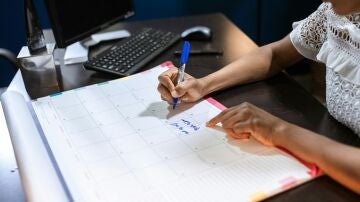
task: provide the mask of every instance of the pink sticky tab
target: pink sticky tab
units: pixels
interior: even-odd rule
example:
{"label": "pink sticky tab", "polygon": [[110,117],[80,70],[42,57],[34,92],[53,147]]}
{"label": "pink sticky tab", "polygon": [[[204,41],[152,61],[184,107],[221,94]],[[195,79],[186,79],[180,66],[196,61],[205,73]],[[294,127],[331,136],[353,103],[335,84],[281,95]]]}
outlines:
{"label": "pink sticky tab", "polygon": [[297,181],[295,178],[291,176],[292,177],[285,178],[285,179],[280,181],[280,182],[282,189],[287,189],[295,185],[296,185]]}
{"label": "pink sticky tab", "polygon": [[228,107],[226,107],[211,97],[207,97],[204,99],[208,101],[208,102],[216,107],[221,110],[224,110]]}
{"label": "pink sticky tab", "polygon": [[309,175],[313,177],[319,176],[319,175],[323,174],[321,169],[317,166],[313,164],[308,164],[307,166],[310,170],[308,172]]}
{"label": "pink sticky tab", "polygon": [[168,61],[164,62],[159,66],[163,67],[170,68],[174,67],[173,63],[171,61]]}

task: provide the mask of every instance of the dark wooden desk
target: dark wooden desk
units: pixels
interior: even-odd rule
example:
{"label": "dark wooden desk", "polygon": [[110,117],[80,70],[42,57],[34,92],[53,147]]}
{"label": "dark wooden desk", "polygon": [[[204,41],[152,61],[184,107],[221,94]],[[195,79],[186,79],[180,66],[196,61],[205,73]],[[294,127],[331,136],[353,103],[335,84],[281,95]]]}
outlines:
{"label": "dark wooden desk", "polygon": [[[355,146],[360,147],[360,139],[348,129],[333,119],[322,105],[286,74],[282,73],[272,78],[264,81],[233,88],[211,95],[216,99],[223,103],[225,106],[230,107],[241,103],[245,101],[250,102],[260,107],[281,118],[327,136],[338,141]],[[215,71],[239,57],[240,55],[256,48],[258,46],[222,14],[207,15],[168,19],[116,24],[110,29],[126,29],[131,32],[146,26],[167,30],[179,33],[186,28],[197,25],[204,25],[208,26],[213,30],[214,36],[212,42],[192,42],[192,49],[211,47],[224,51],[223,56],[191,56],[187,65],[187,72],[197,77],[203,76]],[[267,201],[360,201],[360,197],[337,183],[325,175],[296,188],[268,199]],[[52,91],[64,90],[68,90],[87,85],[117,78],[117,77],[107,74],[84,70],[82,65],[61,65],[60,89],[52,89]],[[173,54],[174,50],[180,50],[182,43],[179,42],[166,52],[148,64],[145,68],[150,68],[155,66],[166,60],[172,60],[174,64],[178,64],[178,59]],[[50,94],[49,89],[45,90],[41,89],[32,89],[29,93],[34,98]],[[92,54],[96,54],[111,43],[98,47],[92,50]]]}

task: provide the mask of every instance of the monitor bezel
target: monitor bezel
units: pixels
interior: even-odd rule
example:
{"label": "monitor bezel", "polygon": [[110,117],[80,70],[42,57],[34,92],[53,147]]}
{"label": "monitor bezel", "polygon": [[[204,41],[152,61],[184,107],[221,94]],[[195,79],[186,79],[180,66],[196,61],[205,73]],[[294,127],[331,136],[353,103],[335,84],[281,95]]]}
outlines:
{"label": "monitor bezel", "polygon": [[50,20],[51,27],[55,38],[57,47],[60,48],[65,48],[69,45],[87,38],[88,37],[92,34],[107,28],[108,27],[121,20],[127,19],[135,14],[134,1],[131,1],[131,10],[124,14],[116,17],[104,23],[92,28],[69,39],[64,38],[62,33],[63,33],[59,20],[59,16],[57,12],[57,10],[55,6],[54,0],[44,0]]}

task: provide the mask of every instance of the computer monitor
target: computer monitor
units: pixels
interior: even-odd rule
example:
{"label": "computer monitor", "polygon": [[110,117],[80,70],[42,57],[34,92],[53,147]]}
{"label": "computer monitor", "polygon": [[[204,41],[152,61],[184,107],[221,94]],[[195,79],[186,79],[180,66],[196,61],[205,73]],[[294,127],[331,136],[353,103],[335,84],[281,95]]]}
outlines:
{"label": "computer monitor", "polygon": [[75,42],[83,39],[100,30],[105,28],[119,20],[127,18],[135,14],[133,0],[44,0],[50,19],[55,39],[58,47],[63,48]]}

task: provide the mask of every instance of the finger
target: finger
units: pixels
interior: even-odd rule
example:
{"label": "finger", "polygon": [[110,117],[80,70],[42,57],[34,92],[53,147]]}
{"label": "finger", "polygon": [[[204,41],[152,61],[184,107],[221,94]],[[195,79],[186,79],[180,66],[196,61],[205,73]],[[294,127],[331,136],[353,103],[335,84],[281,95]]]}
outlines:
{"label": "finger", "polygon": [[225,131],[229,136],[234,137],[235,135],[234,131],[231,129],[226,129],[224,128]]}
{"label": "finger", "polygon": [[159,84],[157,89],[161,96],[163,100],[168,102],[172,100],[172,97],[170,93],[167,88],[166,88],[161,84]]}
{"label": "finger", "polygon": [[253,113],[252,109],[248,107],[244,107],[243,105],[238,105],[240,106],[233,107],[233,113],[229,114],[230,115],[225,118],[224,118],[222,122],[222,126],[225,128],[232,128],[235,123],[239,122],[243,122],[248,120],[252,118],[253,117]]}
{"label": "finger", "polygon": [[249,114],[245,113],[241,110],[235,110],[232,112],[227,114],[223,119],[221,122],[222,122],[222,126],[225,128],[233,128],[234,124],[238,123],[239,122],[247,121],[251,116]]}
{"label": "finger", "polygon": [[233,125],[233,128],[232,128],[235,134],[246,134],[244,133],[251,134],[252,132],[251,127],[249,121],[246,121],[242,122],[238,122]]}
{"label": "finger", "polygon": [[226,133],[231,137],[235,139],[248,139],[250,138],[250,134],[248,133],[244,133],[238,134],[233,131],[235,130],[229,129],[225,129]]}
{"label": "finger", "polygon": [[236,117],[237,117],[238,113],[239,113],[236,108],[231,108],[229,109],[222,115],[221,120],[220,122],[222,123],[222,127],[225,128],[232,128],[232,124],[236,122],[237,121],[238,121]]}
{"label": "finger", "polygon": [[222,112],[220,113],[208,121],[206,124],[207,127],[213,127],[222,120],[222,118],[221,120],[222,114],[224,112]]}
{"label": "finger", "polygon": [[220,113],[207,122],[207,126],[209,127],[213,127],[214,126],[218,123],[223,121],[225,117],[226,119],[229,113],[230,114],[232,110],[231,111],[231,107],[230,109],[226,109],[224,110]]}
{"label": "finger", "polygon": [[158,78],[159,82],[166,88],[171,92],[174,91],[175,86],[174,85],[174,80],[176,77],[177,73],[177,69],[175,67],[173,70],[173,68],[161,74]]}
{"label": "finger", "polygon": [[172,102],[174,101],[170,100],[169,100],[165,98],[162,96],[161,95],[161,99],[164,101],[165,101],[170,105],[174,104]]}
{"label": "finger", "polygon": [[249,139],[251,135],[249,133],[245,133],[239,134],[233,133],[236,135],[232,136],[234,139]]}

